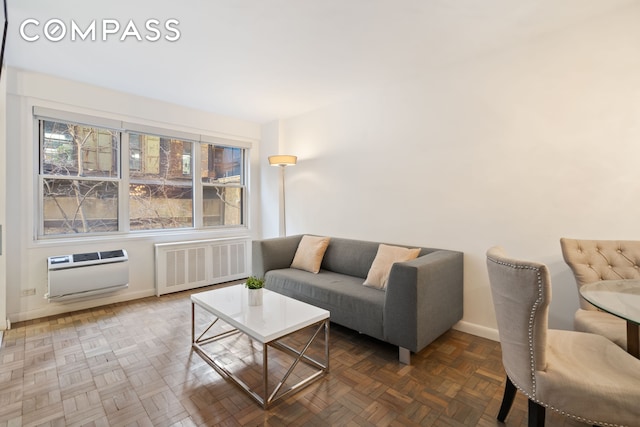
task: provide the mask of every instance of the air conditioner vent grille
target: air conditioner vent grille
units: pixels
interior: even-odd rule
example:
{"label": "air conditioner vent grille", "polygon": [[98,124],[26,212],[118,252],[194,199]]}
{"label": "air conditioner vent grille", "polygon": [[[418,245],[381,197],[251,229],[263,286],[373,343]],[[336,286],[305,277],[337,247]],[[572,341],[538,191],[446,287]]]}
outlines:
{"label": "air conditioner vent grille", "polygon": [[119,258],[124,256],[124,251],[122,250],[116,250],[112,251],[106,251],[100,252],[100,258],[103,259],[115,258]]}
{"label": "air conditioner vent grille", "polygon": [[100,258],[98,252],[93,252],[89,253],[73,254],[73,262],[79,262],[86,261],[99,260]]}

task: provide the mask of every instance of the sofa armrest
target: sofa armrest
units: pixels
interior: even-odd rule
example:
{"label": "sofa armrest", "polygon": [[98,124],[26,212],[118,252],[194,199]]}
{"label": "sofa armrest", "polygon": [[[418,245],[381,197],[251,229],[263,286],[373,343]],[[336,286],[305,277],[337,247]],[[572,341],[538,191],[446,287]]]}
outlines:
{"label": "sofa armrest", "polygon": [[291,236],[259,240],[252,241],[252,275],[264,278],[266,273],[271,270],[289,268],[293,260],[302,235]]}
{"label": "sofa armrest", "polygon": [[463,253],[445,250],[438,250],[407,262],[396,263],[392,266],[386,291],[384,313],[384,329],[385,339],[391,343],[415,352],[421,350],[461,319],[463,314]]}

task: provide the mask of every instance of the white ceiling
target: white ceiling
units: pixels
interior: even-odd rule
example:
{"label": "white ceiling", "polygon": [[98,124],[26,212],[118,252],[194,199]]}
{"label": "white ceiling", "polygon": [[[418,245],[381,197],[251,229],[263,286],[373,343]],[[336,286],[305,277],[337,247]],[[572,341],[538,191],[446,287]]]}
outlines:
{"label": "white ceiling", "polygon": [[[182,0],[7,0],[9,23],[6,62],[8,66],[41,72],[208,111],[262,123],[307,112],[367,89],[413,78],[429,70],[509,47],[633,3],[638,0]],[[137,40],[132,36],[120,41],[125,26],[132,19],[142,37],[154,35],[145,29],[145,22],[152,17],[161,21],[177,19],[180,37],[176,42]],[[61,19],[70,30],[72,20],[84,31],[93,20],[98,22],[97,40],[70,40],[69,34],[60,42],[51,42],[43,36],[43,27],[51,18]],[[103,41],[100,26],[105,19],[115,19],[122,25],[120,32]],[[20,36],[19,27],[28,18],[38,19],[40,26],[26,26],[27,35],[41,34],[39,41],[27,42]]]}

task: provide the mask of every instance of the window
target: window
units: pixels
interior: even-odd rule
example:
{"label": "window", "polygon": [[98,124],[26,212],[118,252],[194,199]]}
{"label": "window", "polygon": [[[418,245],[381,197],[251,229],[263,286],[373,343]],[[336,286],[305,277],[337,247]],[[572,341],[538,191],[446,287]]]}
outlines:
{"label": "window", "polygon": [[112,123],[105,119],[60,113],[64,120],[36,114],[39,136],[39,182],[41,198],[39,237],[48,237],[151,230],[156,231],[183,228],[244,227],[246,222],[246,146],[234,146],[231,140],[180,133],[130,125],[133,130],[122,130],[127,127],[124,123]]}
{"label": "window", "polygon": [[41,157],[40,167],[41,173],[41,190],[43,195],[42,218],[42,231],[43,235],[118,231],[119,145],[119,133],[108,129],[90,127],[69,123],[41,120],[40,125]]}
{"label": "window", "polygon": [[243,203],[245,191],[243,170],[244,166],[243,149],[232,147],[219,146],[211,144],[201,144],[201,161],[203,212],[203,222],[205,226],[220,226],[241,225],[243,217]]}
{"label": "window", "polygon": [[130,148],[129,207],[130,230],[139,230],[180,228],[193,226],[193,195],[191,169],[191,152],[192,142],[141,134],[131,133],[129,137]]}

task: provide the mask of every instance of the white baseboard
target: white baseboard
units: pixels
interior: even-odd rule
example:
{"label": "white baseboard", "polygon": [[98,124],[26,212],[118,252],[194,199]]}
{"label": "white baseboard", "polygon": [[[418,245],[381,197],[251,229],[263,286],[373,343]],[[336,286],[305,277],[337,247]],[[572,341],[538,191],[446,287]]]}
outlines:
{"label": "white baseboard", "polygon": [[143,298],[151,296],[155,296],[155,289],[142,291],[130,292],[109,296],[94,297],[90,299],[83,299],[76,301],[71,300],[64,302],[51,302],[43,307],[25,312],[9,315],[11,323],[15,323],[30,320],[87,309],[115,303]]}
{"label": "white baseboard", "polygon": [[464,321],[460,321],[455,325],[454,324],[453,329],[470,334],[495,341],[499,341],[499,337],[498,330],[494,328],[487,327]]}

